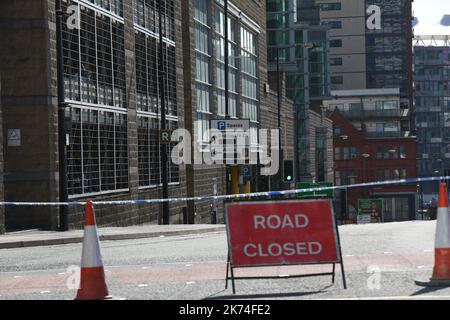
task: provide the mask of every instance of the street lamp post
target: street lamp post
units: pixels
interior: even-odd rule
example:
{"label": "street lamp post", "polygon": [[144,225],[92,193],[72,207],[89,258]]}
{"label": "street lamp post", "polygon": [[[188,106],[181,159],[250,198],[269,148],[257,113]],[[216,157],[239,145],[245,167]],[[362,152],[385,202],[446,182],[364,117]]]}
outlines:
{"label": "street lamp post", "polygon": [[[281,92],[282,90],[280,68],[280,66],[279,47],[276,48],[277,58],[277,62],[276,66],[277,72],[277,122],[279,133],[278,137],[279,157],[279,162],[283,165],[282,170],[284,170],[284,162],[282,158],[283,154],[282,155],[281,140],[281,114],[282,94]],[[284,174],[280,174],[280,169],[279,172],[279,190],[281,190],[283,175]]]}
{"label": "street lamp post", "polygon": [[[64,85],[63,46],[63,21],[64,13],[62,9],[62,4],[61,0],[56,0],[56,25],[57,47],[57,70],[58,104],[58,142],[59,164],[59,202],[68,202],[67,168],[66,149],[67,146],[66,141],[66,121],[65,117],[66,109]],[[64,205],[60,205],[59,210],[59,231],[68,231],[68,207]]]}
{"label": "street lamp post", "polygon": [[[166,129],[166,96],[164,78],[164,51],[162,19],[163,19],[162,10],[162,5],[163,1],[161,0],[159,2],[158,14],[159,22],[159,69],[160,99],[160,110],[161,114],[160,127],[161,131]],[[161,163],[162,190],[162,199],[168,199],[168,186],[167,149],[167,145],[160,143]],[[169,207],[169,201],[162,202],[162,224],[166,225],[170,224]]]}

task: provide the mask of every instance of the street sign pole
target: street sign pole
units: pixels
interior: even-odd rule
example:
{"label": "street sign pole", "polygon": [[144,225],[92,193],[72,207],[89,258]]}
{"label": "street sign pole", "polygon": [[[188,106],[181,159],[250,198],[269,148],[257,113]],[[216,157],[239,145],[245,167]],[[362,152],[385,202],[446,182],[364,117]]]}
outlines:
{"label": "street sign pole", "polygon": [[[276,66],[277,72],[277,99],[278,127],[279,133],[278,137],[279,157],[279,162],[283,164],[281,141],[282,141],[281,134],[281,115],[282,93],[282,89],[280,71],[280,65],[279,50],[278,46],[276,50],[277,58],[277,62]],[[278,173],[279,178],[277,184],[278,190],[282,190],[282,174],[283,168],[280,169]]]}
{"label": "street sign pole", "polygon": [[[228,39],[229,35],[228,28],[228,0],[224,0],[224,38],[225,36],[224,43],[224,69],[225,75],[224,79],[225,83],[224,82],[225,98],[225,119],[228,119],[229,115],[229,55],[229,44]],[[230,177],[231,173],[228,165],[225,163],[226,183],[227,194],[231,192],[232,186],[231,188]]]}

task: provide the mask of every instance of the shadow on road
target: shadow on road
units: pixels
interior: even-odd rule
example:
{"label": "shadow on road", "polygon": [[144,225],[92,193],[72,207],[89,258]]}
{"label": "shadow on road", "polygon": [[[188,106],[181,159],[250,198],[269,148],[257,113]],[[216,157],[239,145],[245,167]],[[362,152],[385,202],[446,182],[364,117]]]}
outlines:
{"label": "shadow on road", "polygon": [[412,294],[411,295],[411,296],[415,296],[419,295],[433,292],[448,288],[449,287],[425,287],[421,289]]}
{"label": "shadow on road", "polygon": [[262,299],[266,298],[270,299],[279,298],[300,297],[304,296],[317,294],[326,292],[324,291],[334,285],[329,285],[319,290],[315,291],[296,292],[276,293],[269,293],[251,294],[253,293],[247,294],[239,294],[219,295],[217,294],[224,293],[229,290],[223,290],[218,292],[203,299],[204,300],[213,300],[236,299]]}

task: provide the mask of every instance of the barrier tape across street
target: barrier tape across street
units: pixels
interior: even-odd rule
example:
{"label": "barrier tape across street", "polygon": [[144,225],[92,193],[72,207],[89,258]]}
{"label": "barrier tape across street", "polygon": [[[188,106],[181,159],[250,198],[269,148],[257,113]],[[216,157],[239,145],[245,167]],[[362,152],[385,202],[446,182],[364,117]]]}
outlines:
{"label": "barrier tape across street", "polygon": [[[391,180],[379,182],[373,182],[349,185],[334,186],[320,187],[304,189],[296,189],[279,191],[259,192],[246,194],[242,194],[207,196],[158,199],[132,200],[102,201],[93,201],[93,205],[115,205],[138,204],[157,204],[167,202],[203,201],[206,200],[231,200],[241,198],[271,197],[287,195],[331,190],[335,190],[376,186],[423,182],[434,181],[450,180],[450,176],[443,176],[439,177],[409,178],[407,179]],[[84,206],[87,201],[74,201],[72,202],[0,202],[0,206]]]}

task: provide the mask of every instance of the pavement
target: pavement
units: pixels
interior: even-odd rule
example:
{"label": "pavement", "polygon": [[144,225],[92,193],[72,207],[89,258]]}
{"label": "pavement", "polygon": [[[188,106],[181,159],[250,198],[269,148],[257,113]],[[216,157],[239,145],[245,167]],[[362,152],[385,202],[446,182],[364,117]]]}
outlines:
{"label": "pavement", "polygon": [[[196,224],[194,225],[148,225],[125,227],[112,227],[98,228],[98,232],[100,240],[124,240],[174,236],[178,236],[216,232],[225,230],[225,225],[218,224],[216,225]],[[11,232],[0,236],[0,249],[7,249],[25,247],[48,246],[75,243],[79,243],[83,241],[84,230],[71,230],[63,232],[53,231],[47,231],[34,229],[34,230]]]}

